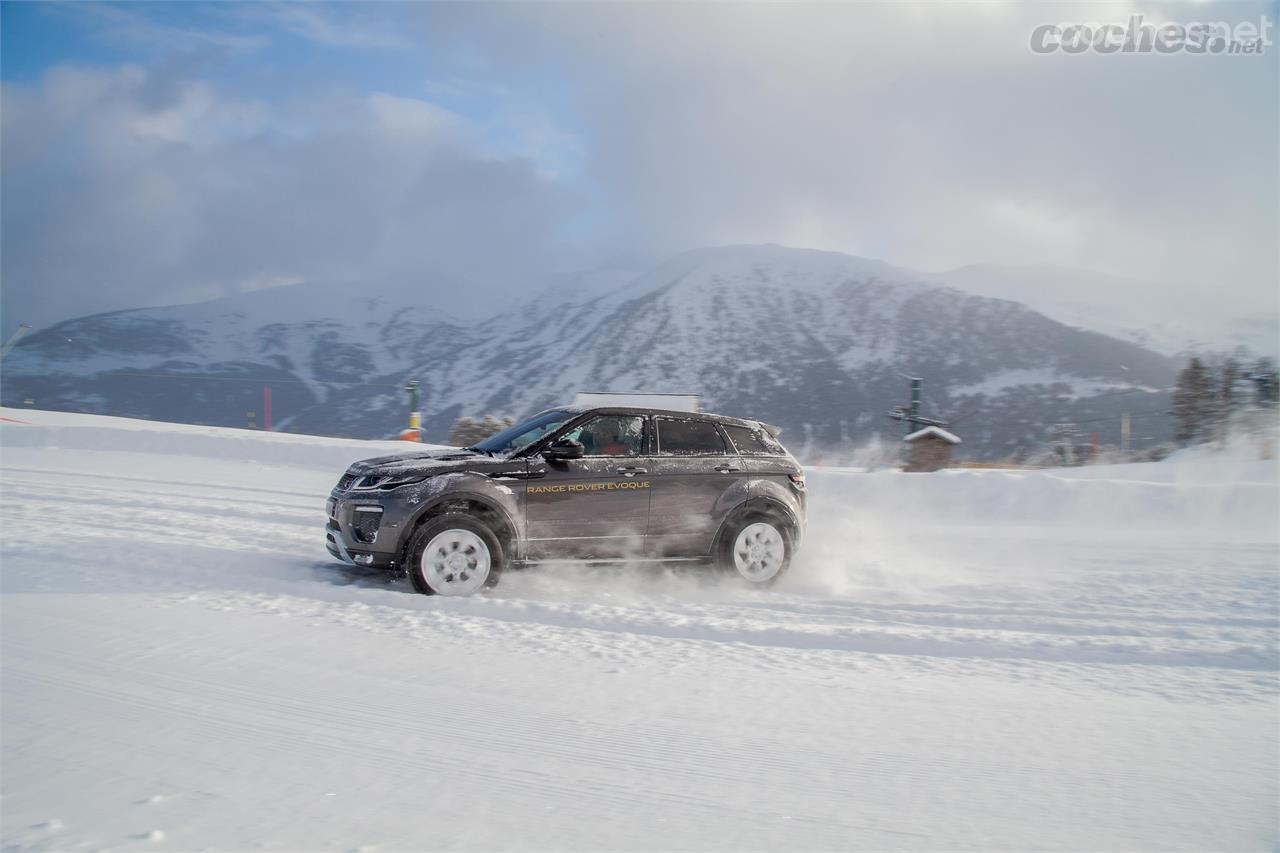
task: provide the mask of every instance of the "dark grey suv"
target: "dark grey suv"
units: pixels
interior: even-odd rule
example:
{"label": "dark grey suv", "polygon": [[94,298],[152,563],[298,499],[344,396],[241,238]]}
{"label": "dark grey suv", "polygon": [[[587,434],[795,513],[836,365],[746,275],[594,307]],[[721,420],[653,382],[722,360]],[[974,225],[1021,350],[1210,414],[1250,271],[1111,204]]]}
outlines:
{"label": "dark grey suv", "polygon": [[549,559],[612,560],[704,560],[762,586],[785,572],[802,538],[805,524],[805,480],[801,467],[776,439],[776,431],[758,422],[713,415],[635,408],[563,408],[545,411],[470,448],[389,456],[357,462],[344,473],[327,502],[327,547],[334,556],[356,565],[405,572],[418,592],[449,595],[468,594],[496,584],[503,567]]}

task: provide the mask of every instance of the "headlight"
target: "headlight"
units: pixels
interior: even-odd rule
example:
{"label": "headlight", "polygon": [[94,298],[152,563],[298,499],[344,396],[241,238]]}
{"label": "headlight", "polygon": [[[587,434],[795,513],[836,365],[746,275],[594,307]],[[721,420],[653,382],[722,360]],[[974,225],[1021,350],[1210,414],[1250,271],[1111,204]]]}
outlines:
{"label": "headlight", "polygon": [[427,479],[427,475],[416,474],[412,475],[367,475],[358,479],[352,487],[353,490],[365,491],[380,490],[391,490],[406,485],[418,483]]}

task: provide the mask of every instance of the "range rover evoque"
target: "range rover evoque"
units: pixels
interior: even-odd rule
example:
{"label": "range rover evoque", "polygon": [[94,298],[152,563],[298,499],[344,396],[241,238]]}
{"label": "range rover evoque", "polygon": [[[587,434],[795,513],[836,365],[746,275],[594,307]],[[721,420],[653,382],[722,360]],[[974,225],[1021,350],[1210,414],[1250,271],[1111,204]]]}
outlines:
{"label": "range rover evoque", "polygon": [[507,566],[556,559],[599,561],[643,559],[703,561],[759,586],[771,583],[787,569],[804,534],[805,482],[802,468],[777,439],[777,430],[759,422],[715,415],[626,407],[561,408],[544,411],[469,448],[399,454],[356,462],[343,475],[327,501],[327,548],[335,557],[355,565],[406,573],[417,592],[461,596],[495,585]]}

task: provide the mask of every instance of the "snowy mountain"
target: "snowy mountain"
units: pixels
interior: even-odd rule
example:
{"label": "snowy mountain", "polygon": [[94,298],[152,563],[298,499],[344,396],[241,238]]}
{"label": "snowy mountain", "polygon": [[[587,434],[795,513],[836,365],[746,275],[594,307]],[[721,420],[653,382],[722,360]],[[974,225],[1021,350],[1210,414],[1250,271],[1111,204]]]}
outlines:
{"label": "snowy mountain", "polygon": [[243,426],[247,412],[260,412],[263,385],[272,388],[276,425],[296,431],[369,437],[391,435],[405,424],[407,380],[421,382],[426,438],[440,441],[458,415],[522,414],[571,400],[578,390],[699,392],[707,409],[762,419],[783,426],[789,445],[815,455],[880,432],[897,436],[899,427],[884,416],[889,407],[907,400],[906,374],[925,377],[925,413],[956,417],[968,456],[1000,455],[1041,446],[1054,422],[1073,421],[1115,442],[1121,411],[1144,412],[1135,432],[1156,441],[1168,434],[1163,412],[1176,362],[1131,343],[1063,325],[1014,302],[968,294],[886,263],[833,253],[768,246],[738,246],[687,252],[639,276],[612,272],[565,278],[527,303],[480,321],[453,318],[403,294],[432,292],[431,281],[388,297],[343,284],[299,284],[193,305],[120,312],[76,319],[30,335],[4,361],[3,403],[201,423]]}

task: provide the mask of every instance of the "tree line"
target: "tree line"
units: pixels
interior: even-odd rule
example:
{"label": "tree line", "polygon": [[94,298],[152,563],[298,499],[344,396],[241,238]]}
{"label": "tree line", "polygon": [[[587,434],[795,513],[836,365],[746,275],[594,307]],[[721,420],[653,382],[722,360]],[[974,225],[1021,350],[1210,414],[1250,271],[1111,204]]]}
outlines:
{"label": "tree line", "polygon": [[468,447],[478,443],[486,438],[514,425],[514,420],[510,417],[499,418],[492,415],[486,415],[480,419],[464,416],[457,419],[451,428],[447,441],[448,446]]}
{"label": "tree line", "polygon": [[1261,358],[1250,363],[1238,358],[1229,356],[1211,361],[1196,357],[1190,358],[1186,367],[1180,372],[1171,397],[1170,412],[1176,423],[1175,438],[1186,445],[1223,440],[1236,421],[1249,411],[1276,408],[1279,388],[1275,363],[1270,358]]}

